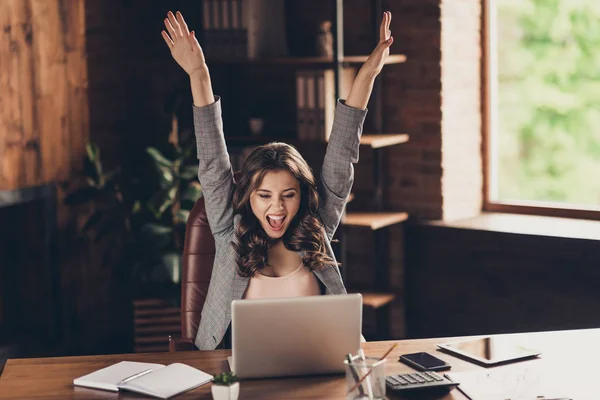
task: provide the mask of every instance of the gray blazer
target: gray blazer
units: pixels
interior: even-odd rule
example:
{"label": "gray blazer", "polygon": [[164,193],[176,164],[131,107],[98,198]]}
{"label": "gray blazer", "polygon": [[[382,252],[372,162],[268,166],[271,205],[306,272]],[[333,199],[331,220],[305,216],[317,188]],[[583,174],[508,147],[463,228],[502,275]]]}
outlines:
{"label": "gray blazer", "polygon": [[[237,274],[236,254],[230,243],[237,241],[234,233],[242,217],[233,213],[232,199],[234,188],[233,173],[224,139],[220,97],[215,95],[215,103],[202,107],[194,107],[194,125],[197,144],[197,155],[199,162],[198,176],[203,192],[208,220],[215,241],[216,251],[212,275],[197,334],[195,344],[200,350],[213,350],[222,340],[231,320],[231,301],[242,298],[250,280]],[[367,110],[361,110],[346,106],[342,100],[337,103],[333,125],[321,173],[319,216],[325,228],[327,240],[326,247],[328,255],[335,259],[330,242],[339,224],[354,178],[353,163],[358,163],[360,138]],[[326,294],[345,294],[346,290],[342,281],[338,266],[314,272],[326,290]]]}

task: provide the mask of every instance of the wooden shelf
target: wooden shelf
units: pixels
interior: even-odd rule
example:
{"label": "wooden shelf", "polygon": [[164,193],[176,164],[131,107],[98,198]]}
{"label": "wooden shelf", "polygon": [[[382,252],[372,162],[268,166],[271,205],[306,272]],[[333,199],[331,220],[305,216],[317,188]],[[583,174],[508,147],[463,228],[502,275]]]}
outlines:
{"label": "wooden shelf", "polygon": [[377,309],[388,305],[394,301],[396,296],[394,294],[386,293],[364,292],[360,294],[362,294],[363,300],[363,306],[369,307],[375,309]]}
{"label": "wooden shelf", "polygon": [[[210,65],[285,65],[308,68],[332,68],[336,65],[332,60],[325,57],[284,57],[279,58],[256,60],[240,59],[214,60],[210,62]],[[345,56],[341,62],[344,67],[356,67],[361,65],[368,59],[368,55],[360,56]],[[385,63],[387,65],[402,63],[406,61],[406,56],[402,54],[392,54],[387,59]]]}
{"label": "wooden shelf", "polygon": [[342,222],[345,226],[367,227],[371,228],[373,231],[379,229],[402,222],[408,219],[408,214],[403,212],[348,212],[345,218]]}
{"label": "wooden shelf", "polygon": [[408,142],[409,138],[409,134],[363,134],[360,141],[361,145],[369,146],[374,149],[379,148],[395,145]]}

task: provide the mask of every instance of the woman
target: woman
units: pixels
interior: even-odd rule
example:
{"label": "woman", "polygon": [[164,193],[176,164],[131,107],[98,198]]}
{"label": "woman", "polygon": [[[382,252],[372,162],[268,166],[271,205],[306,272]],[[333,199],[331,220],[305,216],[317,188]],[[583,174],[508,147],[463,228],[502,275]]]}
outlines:
{"label": "woman", "polygon": [[231,302],[237,299],[346,293],[330,242],[338,225],[353,183],[353,163],[358,162],[360,138],[367,105],[375,79],[382,69],[393,41],[389,28],[391,13],[385,12],[381,23],[379,43],[358,73],[346,101],[339,100],[322,170],[319,190],[308,164],[293,147],[282,143],[272,143],[256,149],[243,164],[240,181],[235,185],[223,133],[220,98],[213,95],[208,66],[194,31],[190,31],[181,13],[169,12],[164,22],[167,30],[162,35],[174,59],[189,74],[194,104],[194,120],[199,166],[199,180],[203,189],[208,220],[215,240],[216,252],[212,276],[195,343],[200,350],[212,350],[221,342],[231,321]]}

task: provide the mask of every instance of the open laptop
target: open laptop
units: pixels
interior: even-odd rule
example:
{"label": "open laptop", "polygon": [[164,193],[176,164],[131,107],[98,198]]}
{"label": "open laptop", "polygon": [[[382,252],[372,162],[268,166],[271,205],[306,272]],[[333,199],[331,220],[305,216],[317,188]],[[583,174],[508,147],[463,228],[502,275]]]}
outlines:
{"label": "open laptop", "polygon": [[233,300],[232,305],[232,356],[228,359],[231,370],[240,378],[253,378],[340,373],[344,371],[343,362],[347,353],[356,354],[360,346],[362,318],[362,297],[359,293],[347,295],[327,295],[289,298],[246,300]]}

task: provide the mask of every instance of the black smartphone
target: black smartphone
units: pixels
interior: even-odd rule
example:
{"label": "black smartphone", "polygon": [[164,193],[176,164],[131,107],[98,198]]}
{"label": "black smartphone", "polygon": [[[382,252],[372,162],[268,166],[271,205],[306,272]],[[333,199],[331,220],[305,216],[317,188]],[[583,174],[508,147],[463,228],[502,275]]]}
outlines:
{"label": "black smartphone", "polygon": [[439,371],[446,370],[451,368],[450,364],[428,353],[424,352],[420,352],[418,353],[406,354],[400,356],[399,361],[404,363],[418,370],[423,371]]}

